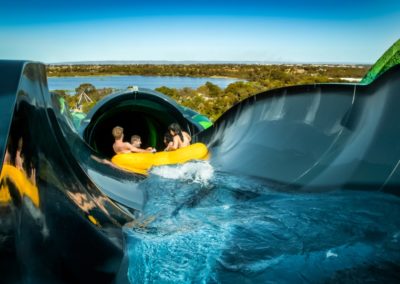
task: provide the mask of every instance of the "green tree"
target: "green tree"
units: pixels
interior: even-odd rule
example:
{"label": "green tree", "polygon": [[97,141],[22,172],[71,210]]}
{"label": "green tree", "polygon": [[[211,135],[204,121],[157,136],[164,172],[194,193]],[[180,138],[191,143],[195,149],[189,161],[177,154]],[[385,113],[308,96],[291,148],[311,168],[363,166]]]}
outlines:
{"label": "green tree", "polygon": [[95,86],[89,83],[84,83],[79,86],[80,87],[75,88],[76,94],[79,95],[83,92],[84,92],[88,95],[96,92],[96,90]]}
{"label": "green tree", "polygon": [[164,86],[154,89],[159,92],[176,100],[179,98],[179,94],[177,90],[178,89],[171,88],[165,87],[167,86]]}
{"label": "green tree", "polygon": [[219,97],[223,93],[220,87],[216,85],[211,83],[212,82],[206,82],[205,86],[206,86],[209,91],[208,93],[210,97],[216,98]]}
{"label": "green tree", "polygon": [[231,84],[226,88],[224,93],[229,99],[229,101],[231,101],[235,103],[239,102],[248,97],[264,90],[266,89],[261,85],[262,84],[251,82],[247,82],[239,81]]}

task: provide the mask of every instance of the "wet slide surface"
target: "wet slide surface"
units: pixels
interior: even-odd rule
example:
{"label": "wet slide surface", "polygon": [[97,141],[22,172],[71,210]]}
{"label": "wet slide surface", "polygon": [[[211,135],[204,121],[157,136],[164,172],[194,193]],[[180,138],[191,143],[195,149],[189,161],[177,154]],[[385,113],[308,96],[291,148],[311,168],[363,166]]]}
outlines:
{"label": "wet slide surface", "polygon": [[[198,282],[216,283],[255,282],[352,282],[357,281],[398,282],[400,250],[399,195],[400,173],[398,167],[400,158],[398,113],[400,82],[400,67],[394,66],[368,85],[337,84],[296,86],[269,91],[249,98],[227,112],[211,127],[203,131],[175,105],[162,97],[143,91],[122,93],[109,99],[96,109],[82,130],[75,129],[71,119],[58,98],[48,92],[44,66],[37,63],[11,61],[0,64],[1,74],[5,74],[1,87],[1,157],[4,164],[20,172],[22,182],[9,177],[3,172],[0,185],[1,239],[0,271],[8,283],[26,281],[119,283]],[[123,119],[118,110],[140,118],[148,128],[144,129],[126,124],[129,131],[142,131],[144,142],[160,143],[154,134],[172,119],[177,120],[188,128],[196,140],[207,144],[212,154],[210,162],[194,162],[183,165],[155,168],[147,178],[122,171],[107,163],[107,144],[96,138],[104,136],[106,126]]]}

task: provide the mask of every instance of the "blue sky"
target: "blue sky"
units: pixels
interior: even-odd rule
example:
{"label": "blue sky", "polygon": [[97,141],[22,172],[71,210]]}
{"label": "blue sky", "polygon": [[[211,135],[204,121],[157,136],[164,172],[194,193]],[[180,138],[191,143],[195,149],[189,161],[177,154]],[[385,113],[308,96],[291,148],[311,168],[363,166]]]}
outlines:
{"label": "blue sky", "polygon": [[400,0],[362,1],[327,0],[281,1],[253,1],[217,1],[142,1],[124,0],[102,1],[87,1],[5,0],[0,0],[0,59],[27,59],[49,63],[79,61],[120,60],[139,60],[252,61],[310,63],[322,62],[331,63],[372,63],[400,37]]}

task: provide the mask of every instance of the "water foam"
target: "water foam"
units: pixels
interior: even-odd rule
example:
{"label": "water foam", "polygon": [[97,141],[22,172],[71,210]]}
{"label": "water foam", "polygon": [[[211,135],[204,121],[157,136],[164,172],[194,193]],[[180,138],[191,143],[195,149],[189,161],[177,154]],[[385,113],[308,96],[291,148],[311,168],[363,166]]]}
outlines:
{"label": "water foam", "polygon": [[150,172],[151,175],[156,175],[168,179],[187,181],[195,183],[204,184],[202,185],[208,184],[211,179],[212,179],[214,174],[214,170],[210,163],[206,161],[193,161],[195,162],[190,162],[180,165],[166,166],[162,166],[153,168]]}

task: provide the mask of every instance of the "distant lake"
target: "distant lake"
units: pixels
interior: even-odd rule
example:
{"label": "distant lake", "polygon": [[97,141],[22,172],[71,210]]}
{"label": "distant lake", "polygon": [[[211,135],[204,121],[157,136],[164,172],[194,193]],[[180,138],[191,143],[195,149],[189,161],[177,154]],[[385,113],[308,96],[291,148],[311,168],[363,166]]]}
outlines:
{"label": "distant lake", "polygon": [[143,88],[154,89],[163,86],[171,88],[181,88],[188,87],[195,89],[202,85],[204,85],[207,81],[219,86],[221,88],[225,88],[230,84],[239,80],[240,79],[217,78],[178,77],[172,76],[141,76],[136,75],[132,76],[86,76],[64,77],[48,77],[49,90],[66,90],[71,92],[75,92],[75,90],[81,83],[89,83],[93,85],[98,89],[104,88],[125,89],[129,86],[137,86]]}

